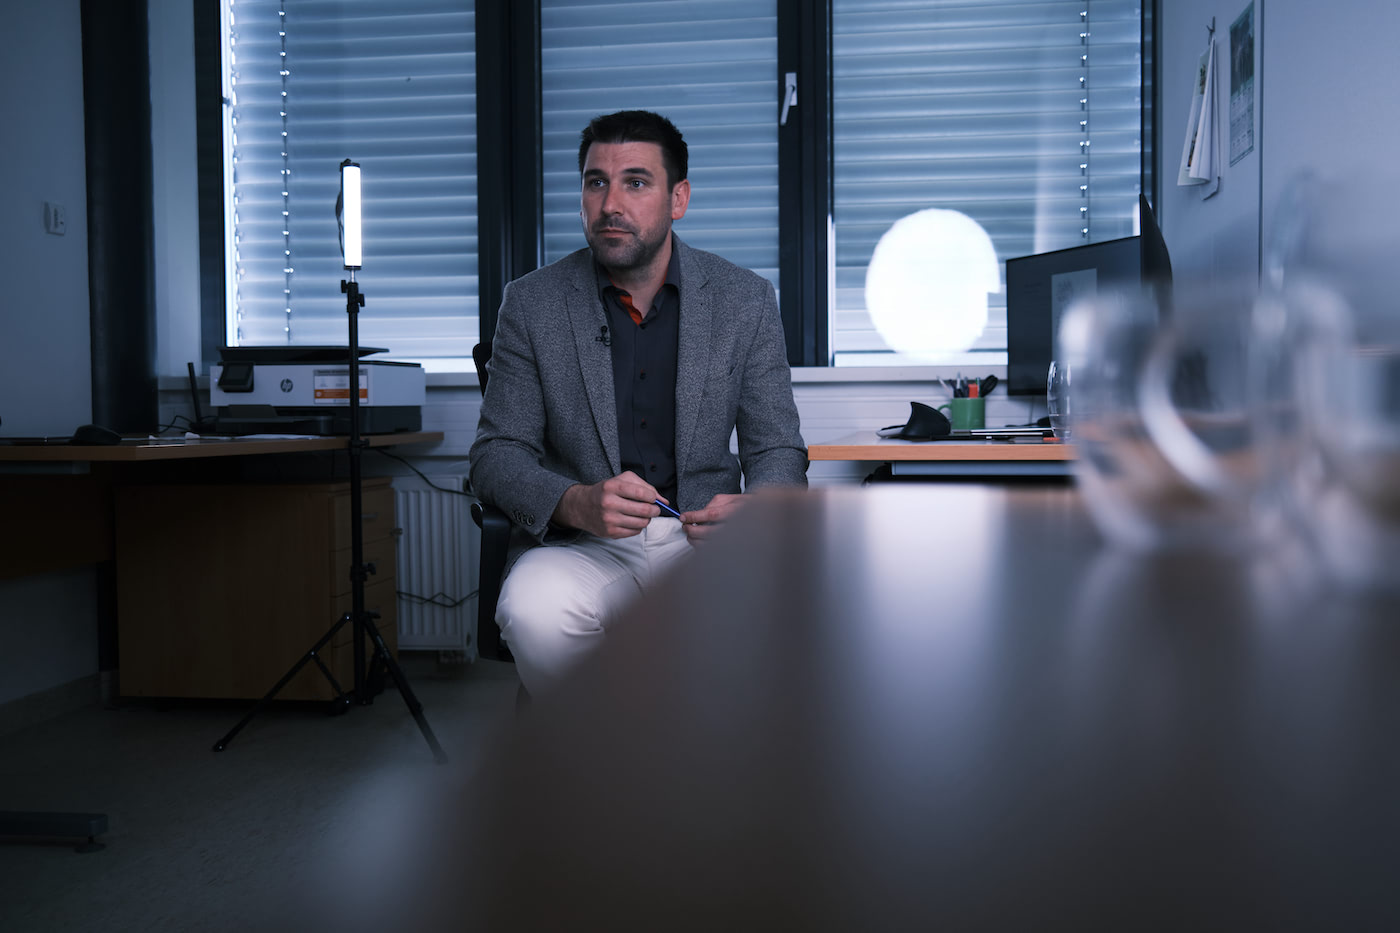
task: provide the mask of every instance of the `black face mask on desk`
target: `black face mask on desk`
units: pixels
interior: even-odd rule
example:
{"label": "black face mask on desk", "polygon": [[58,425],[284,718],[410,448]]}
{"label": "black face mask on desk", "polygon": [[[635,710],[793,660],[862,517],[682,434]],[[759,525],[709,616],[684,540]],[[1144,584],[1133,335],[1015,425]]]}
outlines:
{"label": "black face mask on desk", "polygon": [[947,417],[940,410],[913,400],[909,419],[905,424],[885,427],[878,430],[877,434],[881,437],[912,440],[929,440],[950,435],[951,425]]}

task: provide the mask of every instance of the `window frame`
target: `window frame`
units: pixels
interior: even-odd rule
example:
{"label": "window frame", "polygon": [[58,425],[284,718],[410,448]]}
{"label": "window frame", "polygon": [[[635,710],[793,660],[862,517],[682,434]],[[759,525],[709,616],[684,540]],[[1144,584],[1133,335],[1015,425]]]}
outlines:
{"label": "window frame", "polygon": [[[540,44],[540,2],[503,4],[495,0],[476,0],[477,45],[477,88],[502,88],[504,94],[477,94],[478,176],[501,178],[501,185],[478,186],[478,291],[479,343],[491,345],[505,285],[540,266],[543,252],[543,206]],[[499,230],[497,237],[484,236],[481,231]],[[509,140],[509,146],[498,145],[497,140]],[[492,39],[482,46],[482,35]]]}
{"label": "window frame", "polygon": [[204,365],[218,360],[225,340],[227,315],[227,284],[226,255],[228,234],[224,188],[224,114],[222,8],[221,0],[193,0],[193,38],[195,65],[197,189],[199,229],[200,301],[200,353]]}
{"label": "window frame", "polygon": [[[781,103],[788,71],[797,75],[797,106],[790,111],[788,123],[779,126],[780,277],[783,299],[780,309],[786,337],[789,364],[795,366],[830,366],[833,360],[830,339],[833,311],[830,298],[834,287],[832,204],[831,30],[831,5],[825,0],[778,0],[778,64],[774,100]],[[782,179],[796,179],[784,185]]]}

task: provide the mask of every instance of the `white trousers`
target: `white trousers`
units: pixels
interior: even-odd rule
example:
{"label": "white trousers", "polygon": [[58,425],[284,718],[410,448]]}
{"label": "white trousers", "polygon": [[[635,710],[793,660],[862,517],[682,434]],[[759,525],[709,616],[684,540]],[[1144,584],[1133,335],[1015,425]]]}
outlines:
{"label": "white trousers", "polygon": [[546,691],[567,669],[602,643],[607,629],[651,582],[692,550],[680,521],[670,516],[658,516],[638,535],[615,540],[586,535],[567,545],[533,547],[514,563],[502,584],[495,618],[515,660],[521,681],[533,695]]}

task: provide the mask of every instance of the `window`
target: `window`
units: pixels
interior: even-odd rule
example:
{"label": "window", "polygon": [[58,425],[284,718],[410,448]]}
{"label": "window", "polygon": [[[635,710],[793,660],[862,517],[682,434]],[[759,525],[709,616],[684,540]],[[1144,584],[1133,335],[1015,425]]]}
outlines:
{"label": "window", "polygon": [[834,356],[839,364],[874,365],[907,361],[891,349],[873,325],[865,301],[866,271],[878,240],[899,219],[928,208],[958,211],[975,221],[989,235],[999,262],[999,290],[990,295],[987,324],[968,355],[947,356],[947,363],[1005,358],[1004,260],[1008,258],[1131,235],[1141,178],[1142,122],[1141,4],[1130,0],[953,3],[832,0],[833,213],[835,233]]}
{"label": "window", "polygon": [[[366,201],[363,342],[434,367],[467,370],[471,344],[491,338],[503,283],[585,245],[578,216],[577,139],[590,117],[619,108],[650,108],[670,116],[691,143],[694,198],[677,230],[688,242],[766,275],[777,287],[793,365],[885,365],[911,362],[886,344],[867,307],[865,277],[878,241],[902,217],[925,210],[957,211],[986,233],[994,261],[986,319],[969,347],[944,362],[1000,363],[1005,351],[1004,264],[1006,258],[1129,235],[1137,192],[1151,182],[1151,5],[1117,0],[550,0],[505,5],[486,0],[409,0],[388,7],[368,0],[302,0],[287,9],[276,0],[199,0],[224,8],[229,65],[226,217],[228,288],[219,313],[230,343],[341,343],[345,332],[333,209],[339,160],[350,156],[364,166]],[[791,75],[798,88],[791,108],[781,107]],[[477,159],[487,183],[477,195]],[[493,91],[477,100],[477,83]]]}
{"label": "window", "polygon": [[652,2],[599,4],[594,0],[541,0],[541,42],[544,221],[544,260],[549,263],[585,245],[580,219],[580,188],[577,160],[579,134],[593,116],[623,109],[645,109],[663,113],[678,126],[695,155],[689,172],[694,192],[689,209],[675,230],[690,245],[717,253],[778,283],[778,179],[777,130],[772,82],[777,45],[777,0],[715,0],[705,4]]}
{"label": "window", "polygon": [[276,0],[229,0],[223,10],[225,44],[226,344],[231,345],[344,345],[347,329],[335,209],[341,159],[352,158],[363,167],[365,261],[359,277],[368,300],[359,315],[360,344],[386,348],[392,357],[465,369],[478,332],[477,281],[474,13],[457,0],[404,0],[389,6],[374,0],[287,3]]}

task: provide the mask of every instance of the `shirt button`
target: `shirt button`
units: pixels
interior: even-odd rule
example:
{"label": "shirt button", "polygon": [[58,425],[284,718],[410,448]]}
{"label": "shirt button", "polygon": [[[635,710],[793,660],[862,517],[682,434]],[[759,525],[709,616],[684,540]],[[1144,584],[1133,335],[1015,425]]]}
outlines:
{"label": "shirt button", "polygon": [[641,380],[645,380],[646,376],[646,371],[641,369],[639,377]]}
{"label": "shirt button", "polygon": [[640,426],[643,430],[647,427],[647,423],[646,419],[642,419],[640,422]]}
{"label": "shirt button", "polygon": [[650,472],[655,472],[657,468],[655,464],[651,464],[649,468]]}

